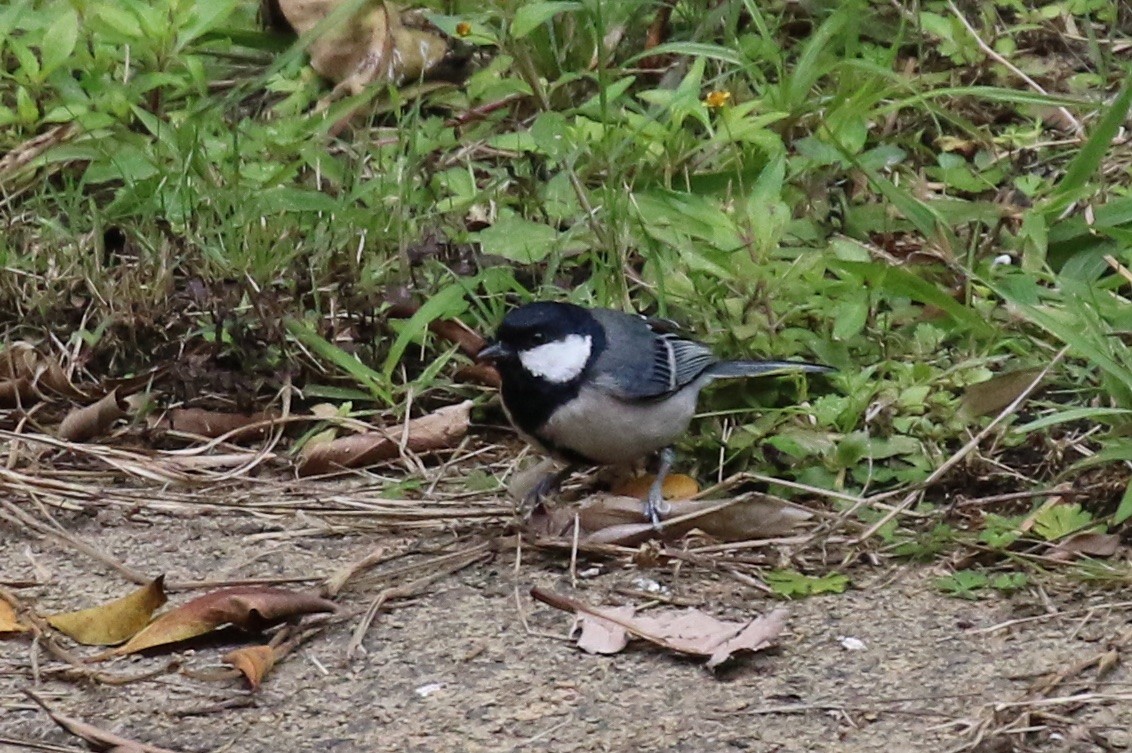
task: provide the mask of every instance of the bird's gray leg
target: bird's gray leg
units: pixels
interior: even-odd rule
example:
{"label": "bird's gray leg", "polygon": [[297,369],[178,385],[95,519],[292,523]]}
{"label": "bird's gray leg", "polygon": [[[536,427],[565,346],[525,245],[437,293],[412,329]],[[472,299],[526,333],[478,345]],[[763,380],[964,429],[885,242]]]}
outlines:
{"label": "bird's gray leg", "polygon": [[571,464],[558,471],[544,474],[534,486],[523,496],[523,507],[529,511],[540,503],[543,498],[558,490],[562,483],[576,470],[577,466]]}
{"label": "bird's gray leg", "polygon": [[661,515],[666,514],[671,510],[669,503],[664,499],[663,488],[665,480],[675,460],[675,452],[672,447],[666,447],[659,452],[659,467],[653,483],[650,488],[644,509],[644,514],[650,521],[655,529],[660,530]]}

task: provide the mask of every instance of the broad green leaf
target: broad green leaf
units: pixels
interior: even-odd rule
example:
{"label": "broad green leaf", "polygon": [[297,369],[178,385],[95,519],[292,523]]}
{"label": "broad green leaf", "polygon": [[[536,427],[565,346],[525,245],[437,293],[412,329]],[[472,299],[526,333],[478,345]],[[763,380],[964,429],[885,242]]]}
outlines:
{"label": "broad green leaf", "polygon": [[73,52],[78,38],[79,22],[77,13],[71,9],[67,9],[59,14],[44,33],[42,44],[42,60],[41,77],[45,78],[67,61]]}
{"label": "broad green leaf", "polygon": [[343,205],[331,196],[315,190],[286,186],[280,186],[260,191],[252,200],[262,213],[269,216],[277,213],[292,212],[334,212],[343,209]]}
{"label": "broad green leaf", "polygon": [[559,231],[544,224],[531,221],[516,215],[507,215],[501,217],[491,226],[479,232],[479,239],[483,253],[502,257],[506,259],[524,264],[537,263],[546,257],[559,243]]}
{"label": "broad green leaf", "polygon": [[102,3],[96,6],[96,16],[114,31],[125,37],[138,38],[142,36],[142,28],[136,16],[124,9],[111,4]]}
{"label": "broad green leaf", "polygon": [[238,0],[196,0],[194,4],[194,10],[191,22],[180,30],[178,37],[178,49],[182,48],[205,33],[213,29],[235,10]]}
{"label": "broad green leaf", "polygon": [[524,37],[541,25],[561,13],[579,10],[584,6],[579,2],[557,1],[559,2],[532,2],[523,4],[516,12],[510,27],[511,36],[516,39]]}
{"label": "broad green leaf", "polygon": [[1034,531],[1047,541],[1054,541],[1080,531],[1092,524],[1094,520],[1091,514],[1087,511],[1082,509],[1079,504],[1054,504],[1041,510],[1034,518]]}

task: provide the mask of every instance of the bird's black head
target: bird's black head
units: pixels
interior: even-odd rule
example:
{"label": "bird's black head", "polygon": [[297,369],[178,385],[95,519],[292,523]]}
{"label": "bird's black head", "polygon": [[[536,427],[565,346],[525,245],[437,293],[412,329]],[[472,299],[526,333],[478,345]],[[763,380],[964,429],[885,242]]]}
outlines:
{"label": "bird's black head", "polygon": [[587,310],[574,304],[554,302],[536,302],[519,307],[508,313],[497,331],[495,340],[479,352],[478,359],[495,361],[506,379],[509,372],[522,371],[527,376],[561,384],[573,381],[579,377],[592,358],[604,344],[604,337],[597,321]]}

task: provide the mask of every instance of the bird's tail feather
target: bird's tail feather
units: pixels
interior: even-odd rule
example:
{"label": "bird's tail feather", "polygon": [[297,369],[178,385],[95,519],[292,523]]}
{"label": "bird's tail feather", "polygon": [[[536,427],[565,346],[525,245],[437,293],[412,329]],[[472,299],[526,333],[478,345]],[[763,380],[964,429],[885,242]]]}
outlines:
{"label": "bird's tail feather", "polygon": [[709,367],[705,373],[714,378],[736,378],[775,375],[794,373],[826,373],[836,371],[834,368],[813,363],[786,361],[761,361],[745,360],[743,361],[724,361],[718,362]]}

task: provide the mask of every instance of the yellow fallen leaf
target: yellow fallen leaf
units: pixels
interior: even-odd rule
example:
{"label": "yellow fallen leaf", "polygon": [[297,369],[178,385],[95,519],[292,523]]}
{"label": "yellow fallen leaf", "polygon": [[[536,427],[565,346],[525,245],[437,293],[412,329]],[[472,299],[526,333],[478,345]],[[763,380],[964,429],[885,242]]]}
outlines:
{"label": "yellow fallen leaf", "polygon": [[162,575],[147,585],[123,597],[101,605],[77,611],[50,616],[46,619],[50,625],[79,643],[86,645],[114,645],[127,640],[143,629],[149,622],[153,612],[166,602]]}
{"label": "yellow fallen leaf", "polygon": [[0,599],[0,634],[7,633],[19,633],[26,632],[31,629],[20,623],[13,607],[6,601]]}
{"label": "yellow fallen leaf", "polygon": [[222,658],[225,662],[237,668],[247,679],[251,690],[258,690],[263,678],[275,663],[275,654],[272,646],[262,645],[242,648],[231,651]]}
{"label": "yellow fallen leaf", "polygon": [[[689,476],[682,474],[671,474],[666,477],[662,490],[665,499],[673,500],[690,498],[699,492],[699,487],[696,481]],[[629,479],[623,482],[613,489],[612,494],[645,499],[656,476],[650,474]]]}

